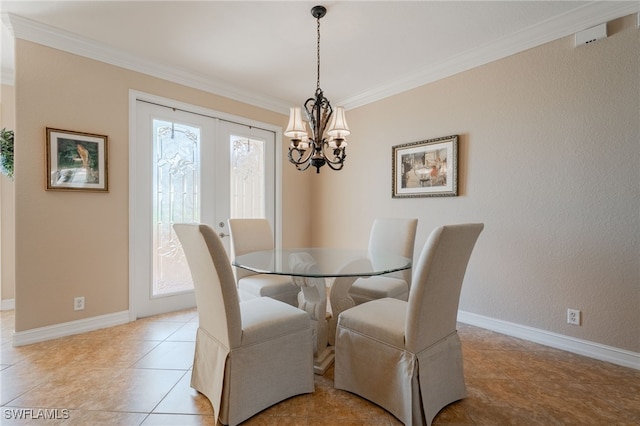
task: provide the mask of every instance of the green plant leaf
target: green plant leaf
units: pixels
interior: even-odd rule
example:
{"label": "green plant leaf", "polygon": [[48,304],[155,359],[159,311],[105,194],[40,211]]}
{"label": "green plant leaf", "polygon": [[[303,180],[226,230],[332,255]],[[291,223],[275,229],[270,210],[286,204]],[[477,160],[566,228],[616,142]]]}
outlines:
{"label": "green plant leaf", "polygon": [[1,172],[12,179],[14,175],[14,131],[3,128],[0,132],[0,160]]}

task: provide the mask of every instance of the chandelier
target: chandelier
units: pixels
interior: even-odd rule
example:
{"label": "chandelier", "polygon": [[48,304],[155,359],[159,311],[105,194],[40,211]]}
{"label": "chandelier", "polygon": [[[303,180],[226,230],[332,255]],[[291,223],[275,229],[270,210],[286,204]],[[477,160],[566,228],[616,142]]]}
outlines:
{"label": "chandelier", "polygon": [[[301,107],[291,107],[289,121],[284,134],[292,139],[288,154],[289,161],[295,165],[298,170],[303,171],[312,166],[316,168],[316,172],[320,173],[320,168],[326,164],[333,170],[342,170],[346,156],[345,150],[347,145],[345,138],[350,132],[346,122],[344,107],[338,107],[334,110],[320,87],[320,20],[326,13],[326,8],[322,6],[314,6],[311,10],[311,15],[317,19],[317,83],[315,96],[306,100],[304,107],[306,114],[306,122],[302,117]],[[309,125],[311,134],[307,133],[307,121]]]}

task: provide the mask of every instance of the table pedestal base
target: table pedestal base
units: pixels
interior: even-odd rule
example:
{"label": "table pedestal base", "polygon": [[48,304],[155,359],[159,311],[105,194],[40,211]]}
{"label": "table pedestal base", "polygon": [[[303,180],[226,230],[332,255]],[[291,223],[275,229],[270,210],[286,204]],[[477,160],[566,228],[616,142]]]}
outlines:
{"label": "table pedestal base", "polygon": [[329,367],[333,364],[335,356],[334,352],[332,347],[327,346],[314,357],[314,373],[318,375],[324,375]]}
{"label": "table pedestal base", "polygon": [[312,332],[314,343],[314,372],[321,375],[325,373],[329,366],[333,363],[334,355],[332,351],[328,346],[327,296],[326,291],[326,284],[324,278],[314,277],[317,273],[317,266],[314,259],[306,253],[295,253],[290,255],[289,260],[290,266],[293,271],[301,274],[303,276],[293,276],[291,281],[302,289],[298,296],[298,307],[308,313],[310,317],[312,325]]}

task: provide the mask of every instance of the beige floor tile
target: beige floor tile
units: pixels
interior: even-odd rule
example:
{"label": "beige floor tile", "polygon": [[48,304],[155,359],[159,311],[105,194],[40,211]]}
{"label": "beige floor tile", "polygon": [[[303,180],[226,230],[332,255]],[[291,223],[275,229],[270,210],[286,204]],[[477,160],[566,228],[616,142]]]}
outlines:
{"label": "beige floor tile", "polygon": [[206,415],[213,416],[213,409],[208,399],[190,386],[191,376],[191,371],[187,371],[175,387],[170,390],[170,391],[160,403],[153,411],[154,414],[185,414]]}
{"label": "beige floor tile", "polygon": [[72,364],[83,355],[84,351],[87,347],[83,340],[73,336],[73,338],[59,339],[19,347],[14,349],[19,353],[21,358],[16,364],[20,364],[24,363],[29,365],[33,368],[46,369],[50,369],[61,368]]}
{"label": "beige floor tile", "polygon": [[119,340],[139,340],[162,341],[166,339],[184,325],[184,323],[173,321],[155,321],[150,318],[145,318],[133,322],[114,327],[94,331],[86,334],[88,338],[107,338]]}
{"label": "beige floor tile", "polygon": [[270,416],[259,414],[247,420],[240,425],[245,426],[281,426],[279,425],[288,426],[304,426],[309,424],[309,420],[305,417],[284,417]]}
{"label": "beige floor tile", "polygon": [[170,341],[178,341],[195,342],[196,335],[198,327],[198,321],[189,321],[165,340]]}
{"label": "beige floor tile", "polygon": [[522,346],[525,341],[519,339],[485,330],[463,324],[458,324],[458,332],[464,343],[465,348],[481,350],[520,351],[524,350],[526,346]]}
{"label": "beige floor tile", "polygon": [[[0,420],[1,424],[151,425],[213,425],[213,413],[209,401],[189,386],[198,318],[194,309],[143,319],[132,323],[40,343],[14,348],[9,337],[0,342]],[[459,323],[468,397],[444,408],[434,419],[434,425],[590,425],[640,425],[640,371],[588,358]],[[333,388],[334,371],[332,366],[324,376],[315,376],[315,392],[287,399],[255,415],[242,425],[402,425],[399,421],[385,410],[355,395]],[[16,409],[28,410],[47,409],[69,410],[69,419],[19,421],[4,416]],[[0,315],[0,330],[5,338],[13,333],[13,312],[2,311]]]}
{"label": "beige floor tile", "polygon": [[506,372],[500,357],[501,353],[497,353],[493,350],[482,350],[470,349],[465,346],[463,349],[463,364],[465,377],[470,378],[501,379],[508,379],[509,377]]}
{"label": "beige floor tile", "polygon": [[[312,417],[308,419],[306,425],[313,426],[324,426],[328,425],[343,426],[362,426],[364,425],[387,426],[391,424],[387,416],[377,418],[369,418],[364,422],[358,419],[341,418],[335,419],[328,417]],[[397,424],[402,425],[402,422]]]}
{"label": "beige floor tile", "polygon": [[197,311],[195,307],[191,309],[184,310],[157,315],[150,318],[148,318],[154,321],[167,321],[184,323],[190,321],[197,320]]}
{"label": "beige floor tile", "polygon": [[77,356],[74,365],[78,368],[89,366],[105,368],[125,368],[130,367],[154,350],[161,343],[156,341],[115,340],[110,339],[97,341],[86,340],[82,353]]}
{"label": "beige floor tile", "polygon": [[285,400],[264,410],[255,417],[268,417],[300,419],[306,419],[309,415],[309,407],[313,398],[312,394],[305,394],[292,397]]}
{"label": "beige floor tile", "polygon": [[638,381],[634,384],[623,383],[612,385],[607,384],[599,387],[598,390],[597,397],[608,402],[618,410],[619,414],[635,423],[636,425],[640,425],[640,381]]}
{"label": "beige floor tile", "polygon": [[86,410],[93,409],[104,411],[121,411],[150,413],[179,381],[185,372],[180,370],[128,369],[126,374],[121,374],[111,380],[107,381],[97,390],[88,394],[78,408]]}
{"label": "beige floor tile", "polygon": [[194,360],[195,342],[180,342],[164,341],[157,346],[132,366],[136,368],[171,369],[183,370],[187,370],[191,368]]}
{"label": "beige floor tile", "polygon": [[46,374],[42,374],[29,368],[23,368],[17,365],[13,365],[0,371],[0,405],[5,405],[26,392],[31,390],[40,384],[47,380]]}
{"label": "beige floor tile", "polygon": [[474,423],[468,412],[467,407],[466,400],[462,400],[453,403],[441,410],[436,417],[434,424],[439,425],[449,424],[449,425],[453,424],[461,426],[464,425],[474,425]]}
{"label": "beige floor tile", "polygon": [[25,347],[13,347],[11,342],[8,342],[0,345],[0,363],[3,365],[13,365],[20,362],[24,360],[26,356],[29,352]]}
{"label": "beige floor tile", "polygon": [[[48,373],[39,384],[7,404],[11,406],[27,408],[31,407],[77,409],[86,404],[87,400],[91,401],[99,389],[108,388],[110,384],[124,373],[125,369],[84,369],[80,370],[72,367],[66,367]],[[99,407],[89,407],[100,410]]]}
{"label": "beige floor tile", "polygon": [[386,419],[388,415],[385,410],[366,400],[348,392],[330,388],[317,388],[314,393],[309,406],[309,417],[317,418],[348,419],[361,421],[362,422],[373,421],[382,417]]}
{"label": "beige floor tile", "polygon": [[141,424],[144,426],[214,426],[215,424],[213,416],[199,415],[187,415],[165,414],[152,414]]}

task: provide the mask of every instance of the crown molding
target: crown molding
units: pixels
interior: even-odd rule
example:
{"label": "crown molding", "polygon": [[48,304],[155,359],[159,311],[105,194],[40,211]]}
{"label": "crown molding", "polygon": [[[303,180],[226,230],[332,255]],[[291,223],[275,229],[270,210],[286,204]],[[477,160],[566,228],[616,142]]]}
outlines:
{"label": "crown molding", "polygon": [[457,74],[524,51],[573,34],[596,25],[640,11],[640,1],[617,2],[595,1],[541,23],[523,29],[517,33],[474,50],[465,52],[417,73],[407,75],[404,77],[349,98],[337,101],[339,105],[343,105],[347,110],[362,106]]}
{"label": "crown molding", "polygon": [[[611,2],[605,1],[595,1],[531,27],[524,28],[519,32],[480,48],[465,52],[436,65],[345,99],[337,100],[337,104],[342,105],[348,110],[368,104],[451,76],[573,34],[596,25],[640,11],[640,1]],[[65,31],[12,14],[4,13],[1,20],[15,37],[145,74],[283,114],[288,115],[289,104],[281,100],[260,96],[203,75],[142,59]],[[3,84],[13,84],[13,72],[6,72],[3,68],[2,77]]]}
{"label": "crown molding", "polygon": [[56,28],[13,14],[2,14],[2,21],[13,34],[17,38],[36,43],[95,60],[183,85],[283,114],[289,114],[289,105],[283,101],[260,96],[222,82],[213,80],[206,76],[152,61],[148,61],[66,31]]}

